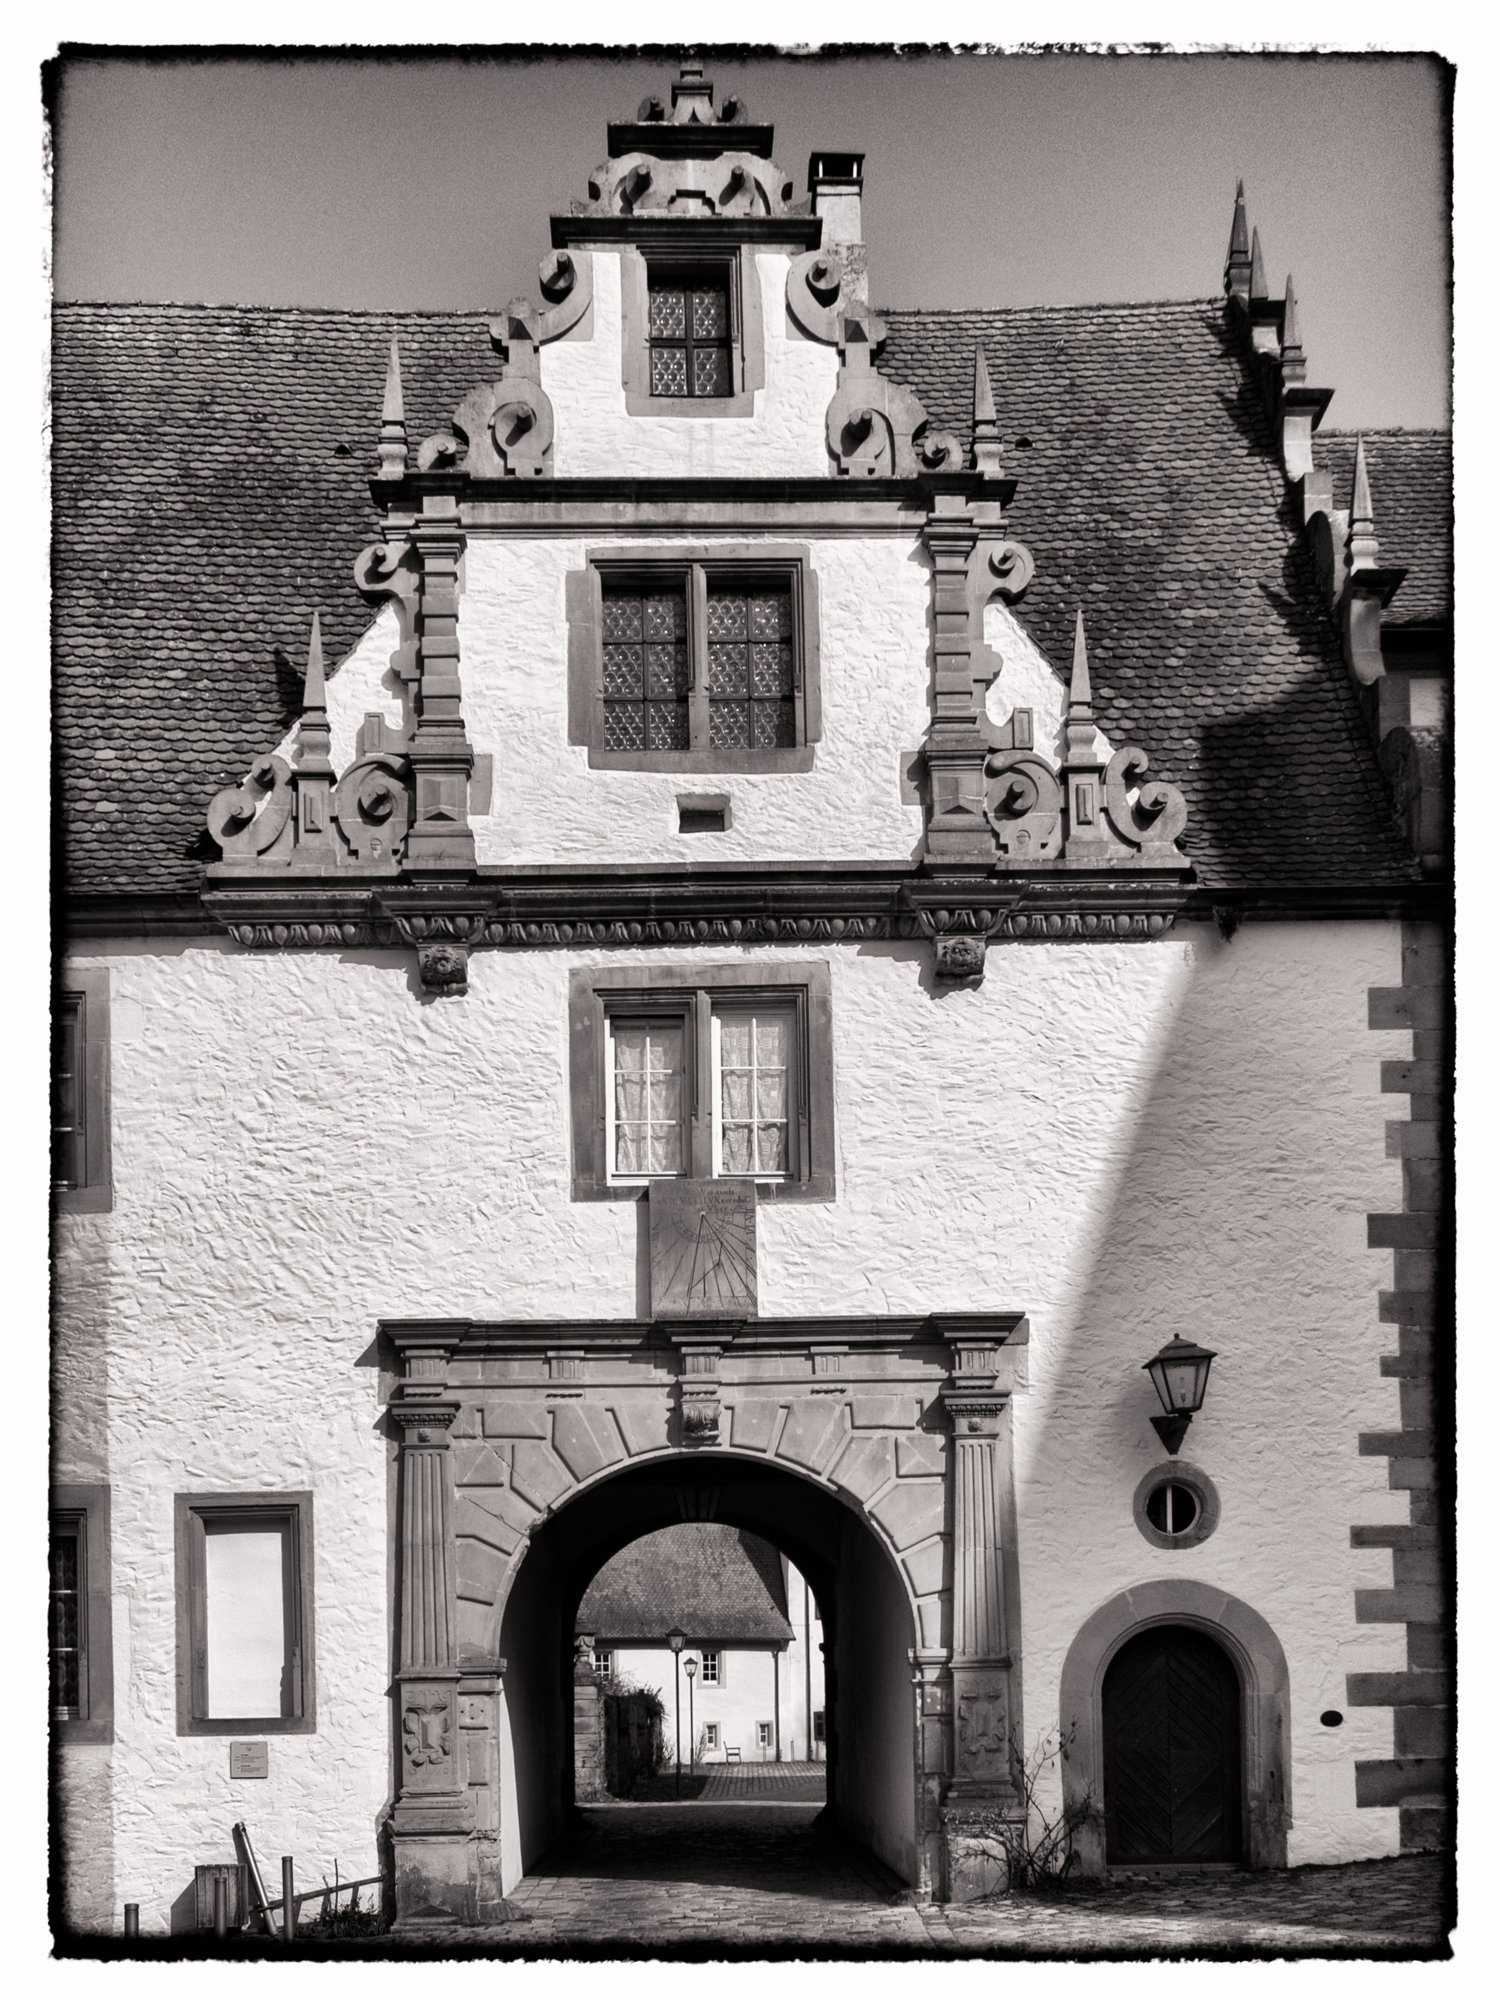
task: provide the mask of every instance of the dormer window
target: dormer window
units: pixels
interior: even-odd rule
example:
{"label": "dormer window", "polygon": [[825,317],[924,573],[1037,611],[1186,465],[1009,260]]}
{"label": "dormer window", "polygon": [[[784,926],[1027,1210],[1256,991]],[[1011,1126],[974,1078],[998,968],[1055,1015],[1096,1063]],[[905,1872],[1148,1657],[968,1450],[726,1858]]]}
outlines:
{"label": "dormer window", "polygon": [[653,398],[722,398],[733,394],[731,290],[729,264],[685,266],[661,265],[653,260],[648,267],[650,393]]}

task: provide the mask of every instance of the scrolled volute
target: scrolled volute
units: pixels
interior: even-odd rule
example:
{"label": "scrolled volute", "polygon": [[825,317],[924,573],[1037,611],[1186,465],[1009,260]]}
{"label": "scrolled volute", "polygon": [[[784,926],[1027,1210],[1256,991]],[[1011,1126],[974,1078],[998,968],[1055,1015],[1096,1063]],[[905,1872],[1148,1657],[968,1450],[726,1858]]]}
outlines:
{"label": "scrolled volute", "polygon": [[[1154,852],[1174,852],[1187,820],[1187,804],[1179,787],[1162,781],[1141,782],[1149,768],[1149,757],[1136,745],[1126,745],[1114,754],[1105,773],[1106,810],[1116,835],[1148,855]],[[1133,782],[1138,788],[1134,801],[1129,797],[1129,787]]]}
{"label": "scrolled volute", "polygon": [[1062,835],[1063,793],[1057,774],[1044,759],[1030,751],[1007,751],[991,754],[984,764],[987,786],[985,813],[1003,853],[1014,859],[1049,859],[1059,854]]}
{"label": "scrolled volute", "polygon": [[406,758],[379,751],[359,760],[346,770],[334,791],[333,810],[341,835],[357,861],[375,863],[395,860],[409,829],[411,818],[410,768]]}
{"label": "scrolled volute", "polygon": [[221,848],[225,861],[253,860],[265,854],[281,839],[289,824],[294,799],[290,768],[283,758],[273,755],[257,760],[243,783],[220,790],[210,803],[206,817],[208,831]]}

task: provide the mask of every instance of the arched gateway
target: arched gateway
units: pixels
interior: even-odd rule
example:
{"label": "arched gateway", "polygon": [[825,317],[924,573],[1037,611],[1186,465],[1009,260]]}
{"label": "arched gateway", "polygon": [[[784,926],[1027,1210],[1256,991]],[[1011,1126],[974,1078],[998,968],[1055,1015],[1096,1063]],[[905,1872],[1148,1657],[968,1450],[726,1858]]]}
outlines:
{"label": "arched gateway", "polygon": [[829,1803],[841,1822],[923,1895],[963,1893],[973,1867],[966,1815],[1017,1806],[1012,1746],[1019,1736],[1014,1507],[1009,1415],[1027,1330],[1019,1313],[888,1318],[554,1323],[390,1322],[384,1325],[400,1364],[389,1412],[400,1440],[397,1796],[392,1815],[399,1923],[483,1922],[563,1828],[571,1784],[570,1697],[573,1622],[583,1591],[604,1560],[640,1535],[680,1519],[718,1519],[781,1545],[809,1578],[824,1608],[828,1650]]}

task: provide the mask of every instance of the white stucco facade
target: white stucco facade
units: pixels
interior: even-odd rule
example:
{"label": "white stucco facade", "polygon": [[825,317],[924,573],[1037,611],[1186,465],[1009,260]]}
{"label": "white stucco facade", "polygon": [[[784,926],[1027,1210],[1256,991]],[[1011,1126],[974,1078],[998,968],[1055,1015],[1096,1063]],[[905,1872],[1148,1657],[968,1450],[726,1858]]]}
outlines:
{"label": "white stucco facade", "polygon": [[[159,1929],[201,1860],[227,1857],[230,1823],[245,1818],[261,1857],[293,1853],[305,1875],[374,1873],[376,1825],[390,1796],[391,1449],[380,1436],[376,1322],[394,1316],[629,1318],[638,1310],[635,1207],[570,1198],[568,971],[623,956],[558,950],[476,952],[464,1001],[420,999],[402,953],[247,952],[199,940],[168,947],[101,942],[76,957],[111,976],[114,1208],[58,1221],[58,1461],[69,1477],[109,1482],[114,1516],[115,1742],[68,1752],[68,1786],[106,1804],[112,1862],[86,1862],[79,1893],[101,1919],[128,1899]],[[1401,1667],[1401,1631],[1356,1623],[1354,1590],[1390,1583],[1390,1552],[1350,1549],[1350,1525],[1405,1521],[1407,1504],[1358,1437],[1397,1424],[1397,1383],[1381,1378],[1377,1289],[1390,1282],[1390,1252],[1366,1249],[1366,1215],[1400,1206],[1400,1163],[1386,1160],[1379,1062],[1409,1053],[1410,1035],[1366,1027],[1369,989],[1400,984],[1400,928],[1387,922],[1245,924],[1230,941],[1192,924],[1150,943],[992,947],[984,985],[935,994],[916,942],[830,946],[837,1198],[759,1208],[759,1311],[764,1315],[1016,1308],[1030,1319],[1027,1386],[1013,1399],[1026,1741],[1056,1726],[1060,1666],[1079,1625],[1116,1590],[1169,1575],[1229,1589],[1270,1623],[1286,1652],[1291,1684],[1291,1861],[1341,1861],[1396,1849],[1396,1811],[1354,1807],[1354,1762],[1392,1754],[1389,1711],[1352,1708],[1338,1730],[1319,1724],[1350,1672]],[[268,1781],[231,1781],[225,1739],[177,1735],[172,1500],[183,1492],[295,1489],[314,1493],[316,1732],[271,1738]],[[1158,1550],[1135,1527],[1130,1495],[1160,1455],[1142,1363],[1170,1332],[1195,1335],[1219,1354],[1185,1454],[1212,1477],[1223,1505],[1218,1531],[1193,1549]],[[652,962],[702,967],[809,955],[804,947],[660,949]]]}

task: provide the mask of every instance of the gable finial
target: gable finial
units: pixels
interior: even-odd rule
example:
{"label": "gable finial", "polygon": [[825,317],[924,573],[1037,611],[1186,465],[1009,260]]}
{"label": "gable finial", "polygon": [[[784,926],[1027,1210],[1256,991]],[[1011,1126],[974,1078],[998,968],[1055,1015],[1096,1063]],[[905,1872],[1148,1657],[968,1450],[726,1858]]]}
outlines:
{"label": "gable finial", "polygon": [[1249,239],[1243,179],[1237,179],[1236,192],[1228,256],[1228,262],[1248,255],[1249,250]]}
{"label": "gable finial", "polygon": [[303,703],[304,719],[309,712],[326,713],[326,686],[324,656],[319,612],[315,609],[312,616],[307,667],[304,680]]}
{"label": "gable finial", "polygon": [[1249,291],[1251,299],[1260,299],[1268,296],[1258,226],[1252,231]]}
{"label": "gable finial", "polygon": [[1084,616],[1080,606],[1076,614],[1074,653],[1069,695],[1069,708],[1090,709],[1093,704],[1086,643]]}
{"label": "gable finial", "polygon": [[407,441],[398,336],[392,332],[382,411],[382,419],[378,450],[379,458],[379,478],[397,479],[405,476],[407,468]]}
{"label": "gable finial", "polygon": [[1348,568],[1352,571],[1379,567],[1380,555],[1363,435],[1357,439],[1349,512],[1349,526],[1345,544]]}
{"label": "gable finial", "polygon": [[1001,444],[996,410],[986,358],[981,344],[976,343],[975,356],[973,412],[974,467],[978,471],[998,476],[1001,471]]}
{"label": "gable finial", "polygon": [[1250,238],[1246,214],[1243,180],[1237,182],[1231,235],[1223,273],[1224,290],[1230,298],[1245,302],[1249,298],[1251,265]]}

